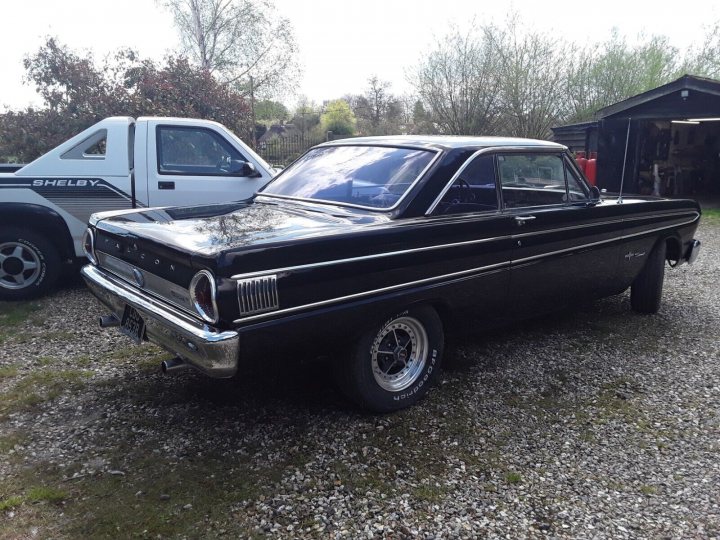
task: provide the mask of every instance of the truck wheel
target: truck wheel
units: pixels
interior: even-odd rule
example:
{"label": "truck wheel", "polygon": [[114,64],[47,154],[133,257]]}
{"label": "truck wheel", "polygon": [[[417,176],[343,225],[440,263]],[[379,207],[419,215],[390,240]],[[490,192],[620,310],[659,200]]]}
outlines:
{"label": "truck wheel", "polygon": [[658,312],[661,303],[666,257],[666,243],[663,241],[658,244],[651,253],[642,270],[631,285],[631,308],[638,313],[653,314]]}
{"label": "truck wheel", "polygon": [[0,300],[20,300],[36,297],[47,293],[56,282],[61,272],[61,261],[57,250],[48,240],[34,232],[21,229],[10,228],[0,232]]}
{"label": "truck wheel", "polygon": [[411,308],[394,316],[378,327],[373,328],[360,338],[349,361],[339,361],[335,363],[335,373],[338,384],[347,397],[363,408],[376,412],[392,412],[411,406],[422,398],[437,378],[441,364],[444,342],[442,323],[435,310],[429,307]]}

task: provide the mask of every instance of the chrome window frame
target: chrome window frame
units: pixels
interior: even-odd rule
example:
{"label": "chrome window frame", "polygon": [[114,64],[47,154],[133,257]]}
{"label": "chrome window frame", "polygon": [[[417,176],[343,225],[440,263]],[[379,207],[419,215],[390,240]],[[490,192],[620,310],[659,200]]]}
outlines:
{"label": "chrome window frame", "polygon": [[289,168],[283,171],[264,187],[262,191],[257,192],[257,196],[314,203],[335,205],[345,207],[355,208],[379,212],[390,212],[398,208],[420,182],[440,159],[444,152],[442,149],[419,146],[397,145],[369,144],[335,144],[320,146],[317,148],[348,147],[389,148],[419,150],[435,153],[435,155],[405,191],[395,204],[389,207],[381,208],[330,200],[299,197],[267,193],[263,190],[270,186],[286,172]]}
{"label": "chrome window frame", "polygon": [[[430,216],[447,192],[458,178],[475,158],[487,153],[494,153],[494,158],[498,155],[504,153],[523,153],[527,152],[549,154],[555,154],[561,156],[565,155],[566,151],[563,147],[551,146],[489,146],[480,149],[473,153],[460,167],[453,175],[438,195],[425,212],[425,216]],[[486,210],[478,212],[469,212],[466,214],[476,214],[497,213],[505,211],[506,209],[502,195],[502,186],[496,159],[495,160],[495,180],[499,206],[497,210]]]}

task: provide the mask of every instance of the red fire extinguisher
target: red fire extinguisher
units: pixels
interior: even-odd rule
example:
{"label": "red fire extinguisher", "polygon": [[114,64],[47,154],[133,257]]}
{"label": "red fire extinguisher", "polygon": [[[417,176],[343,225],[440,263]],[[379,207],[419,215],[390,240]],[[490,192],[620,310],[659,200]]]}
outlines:
{"label": "red fire extinguisher", "polygon": [[590,159],[586,162],[585,174],[587,178],[591,185],[595,186],[597,181],[597,153],[595,152],[590,153]]}
{"label": "red fire extinguisher", "polygon": [[588,161],[585,156],[586,155],[584,151],[578,151],[575,158],[576,162],[583,173],[587,172],[586,171],[586,166]]}

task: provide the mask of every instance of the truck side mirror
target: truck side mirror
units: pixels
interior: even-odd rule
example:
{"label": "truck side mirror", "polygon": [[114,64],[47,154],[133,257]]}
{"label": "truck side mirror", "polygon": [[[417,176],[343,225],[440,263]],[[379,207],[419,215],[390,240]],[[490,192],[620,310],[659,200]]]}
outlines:
{"label": "truck side mirror", "polygon": [[249,162],[241,160],[232,160],[230,169],[230,173],[235,176],[246,177],[257,177],[261,176],[253,164]]}
{"label": "truck side mirror", "polygon": [[591,186],[590,191],[590,198],[591,202],[599,202],[601,197],[601,193],[598,187],[596,186]]}

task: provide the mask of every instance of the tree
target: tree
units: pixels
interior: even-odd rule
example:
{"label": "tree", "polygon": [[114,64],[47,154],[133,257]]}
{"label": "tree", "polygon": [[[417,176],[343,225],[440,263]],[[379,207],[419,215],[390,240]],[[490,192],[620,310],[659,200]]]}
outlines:
{"label": "tree", "polygon": [[566,54],[564,44],[555,38],[535,31],[530,31],[523,27],[517,15],[510,15],[504,28],[485,26],[483,30],[486,41],[499,62],[500,80],[498,84],[500,113],[498,123],[498,132],[513,136],[535,138],[545,138],[549,136],[551,127],[562,121],[565,107],[564,89],[566,73]]}
{"label": "tree", "polygon": [[58,43],[54,38],[49,38],[36,54],[28,56],[24,61],[28,80],[34,83],[44,102],[43,107],[8,112],[0,116],[0,158],[30,161],[103,118],[116,115],[137,117],[142,115],[196,117],[215,120],[224,124],[242,136],[248,134],[251,125],[249,108],[246,100],[227,86],[219,84],[207,71],[194,67],[184,58],[167,58],[162,66],[147,60],[142,60],[131,50],[122,51],[98,64],[90,53],[79,54]]}
{"label": "tree", "polygon": [[320,125],[323,133],[332,132],[333,135],[349,136],[355,134],[356,119],[348,103],[343,99],[332,101],[326,106],[325,111],[321,116]]}
{"label": "tree", "polygon": [[679,51],[669,43],[668,37],[662,36],[639,37],[638,44],[633,46],[628,44],[626,38],[613,28],[610,38],[603,43],[581,49],[569,63],[566,90],[566,101],[569,107],[566,116],[568,121],[575,122],[591,119],[596,110],[669,82],[682,74],[683,69],[681,65]]}
{"label": "tree", "polygon": [[272,0],[158,0],[160,4],[166,7],[172,14],[184,47],[184,53],[201,67],[216,76],[220,81],[233,84],[246,93],[250,92],[250,77],[254,91],[266,96],[279,95],[293,87],[299,74],[299,64],[297,58],[297,47],[292,26],[288,19],[278,16],[276,7]]}
{"label": "tree", "polygon": [[260,121],[272,122],[277,121],[283,122],[288,119],[289,114],[288,109],[281,103],[277,101],[267,100],[259,100],[255,106],[256,118]]}
{"label": "tree", "polygon": [[358,128],[361,133],[371,135],[380,135],[395,134],[400,132],[404,111],[404,105],[401,99],[390,93],[391,84],[387,81],[382,81],[374,74],[368,80],[368,84],[364,94],[347,96],[346,100],[349,104],[358,121]]}
{"label": "tree", "polygon": [[444,38],[437,42],[435,46],[415,68],[410,78],[418,96],[431,114],[433,122],[441,132],[464,135],[475,135],[493,132],[498,114],[498,100],[501,78],[498,59],[493,53],[492,45],[484,32],[474,32],[462,33],[455,28]]}
{"label": "tree", "polygon": [[305,96],[301,96],[295,109],[291,122],[301,133],[303,137],[320,124],[320,114],[318,111],[318,107]]}

